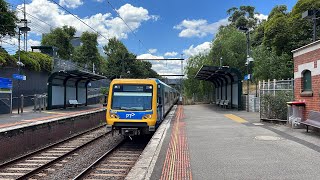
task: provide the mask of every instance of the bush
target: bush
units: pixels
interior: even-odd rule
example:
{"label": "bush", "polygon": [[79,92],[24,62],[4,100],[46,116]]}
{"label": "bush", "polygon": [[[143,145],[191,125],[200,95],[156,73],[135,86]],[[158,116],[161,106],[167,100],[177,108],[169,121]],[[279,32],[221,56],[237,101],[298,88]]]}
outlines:
{"label": "bush", "polygon": [[17,60],[12,56],[9,55],[7,51],[6,51],[2,48],[0,46],[0,67],[15,67],[16,65]]}
{"label": "bush", "polygon": [[262,118],[273,119],[279,119],[286,120],[287,118],[287,102],[292,101],[293,97],[293,93],[288,91],[280,91],[276,93],[275,96],[272,94],[266,94],[261,96],[261,110]]}
{"label": "bush", "polygon": [[[20,58],[21,62],[26,66],[24,67],[30,70],[39,71],[51,72],[52,70],[52,65],[53,61],[51,57],[45,54],[44,54],[37,52],[29,52],[21,51],[20,54]],[[18,53],[17,52],[14,56],[17,60],[18,58]]]}

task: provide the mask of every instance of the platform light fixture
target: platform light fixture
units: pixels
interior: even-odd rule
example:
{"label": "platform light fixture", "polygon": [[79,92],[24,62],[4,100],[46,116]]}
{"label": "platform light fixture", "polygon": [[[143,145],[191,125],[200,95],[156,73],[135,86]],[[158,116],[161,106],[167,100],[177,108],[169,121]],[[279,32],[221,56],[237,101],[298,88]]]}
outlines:
{"label": "platform light fixture", "polygon": [[316,22],[318,18],[317,19],[317,15],[319,15],[320,13],[320,9],[314,9],[312,10],[308,10],[302,13],[302,18],[305,19],[311,19],[313,22],[313,41],[316,41],[317,37],[316,30],[317,22]]}

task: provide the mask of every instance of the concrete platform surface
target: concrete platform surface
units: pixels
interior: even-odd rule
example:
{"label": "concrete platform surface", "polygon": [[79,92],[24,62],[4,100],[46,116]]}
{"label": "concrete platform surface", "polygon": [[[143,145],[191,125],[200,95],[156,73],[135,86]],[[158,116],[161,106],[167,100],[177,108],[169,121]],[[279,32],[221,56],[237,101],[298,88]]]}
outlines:
{"label": "concrete platform surface", "polygon": [[52,119],[59,118],[67,117],[90,112],[105,109],[99,104],[96,105],[82,106],[76,108],[58,109],[48,111],[48,110],[43,111],[39,112],[39,111],[35,112],[33,111],[33,107],[28,107],[24,108],[24,112],[22,114],[18,114],[16,109],[14,110],[12,114],[4,114],[0,115],[0,131],[4,131],[3,130],[8,128],[12,128],[16,126],[26,126],[31,124],[35,122],[39,122]]}
{"label": "concrete platform surface", "polygon": [[302,129],[293,129],[283,124],[273,124],[266,122],[260,122],[258,113],[248,113],[244,111],[231,111],[218,108],[213,105],[192,105],[177,107],[176,117],[171,121],[171,125],[162,137],[156,137],[163,139],[162,147],[160,147],[153,170],[150,176],[146,176],[137,179],[197,179],[201,180],[224,179],[306,179],[319,179],[320,175],[320,158],[319,154],[320,150],[319,143],[320,137],[318,133],[313,132],[307,133]]}

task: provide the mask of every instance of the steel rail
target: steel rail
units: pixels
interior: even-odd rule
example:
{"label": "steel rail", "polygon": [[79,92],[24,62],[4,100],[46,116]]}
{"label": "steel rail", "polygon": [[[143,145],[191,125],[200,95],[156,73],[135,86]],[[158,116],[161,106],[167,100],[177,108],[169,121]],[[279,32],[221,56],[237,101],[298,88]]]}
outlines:
{"label": "steel rail", "polygon": [[23,159],[28,158],[28,157],[41,152],[51,148],[54,146],[61,144],[76,138],[79,136],[83,135],[92,131],[96,130],[105,126],[106,125],[102,125],[95,127],[80,133],[70,137],[58,142],[51,144],[40,149],[27,154],[21,156],[11,160],[2,164],[0,164],[0,169],[2,169],[7,166],[11,165]]}
{"label": "steel rail", "polygon": [[74,178],[72,179],[75,180],[79,180],[84,178],[82,177],[84,177],[88,174],[89,174],[90,171],[95,168],[95,166],[99,164],[102,161],[110,154],[113,152],[122,145],[123,145],[126,140],[127,139],[124,139],[117,144],[111,149],[106,152],[101,156],[94,162],[89,166],[81,172]]}

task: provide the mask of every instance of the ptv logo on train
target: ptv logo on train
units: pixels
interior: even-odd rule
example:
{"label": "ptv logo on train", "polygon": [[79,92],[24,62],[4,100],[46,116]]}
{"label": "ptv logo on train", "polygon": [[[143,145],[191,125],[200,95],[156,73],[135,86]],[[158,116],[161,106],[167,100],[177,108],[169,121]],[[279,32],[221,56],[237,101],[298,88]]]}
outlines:
{"label": "ptv logo on train", "polygon": [[131,114],[126,114],[126,118],[130,118],[130,119],[134,117],[135,115],[135,113],[129,113]]}

